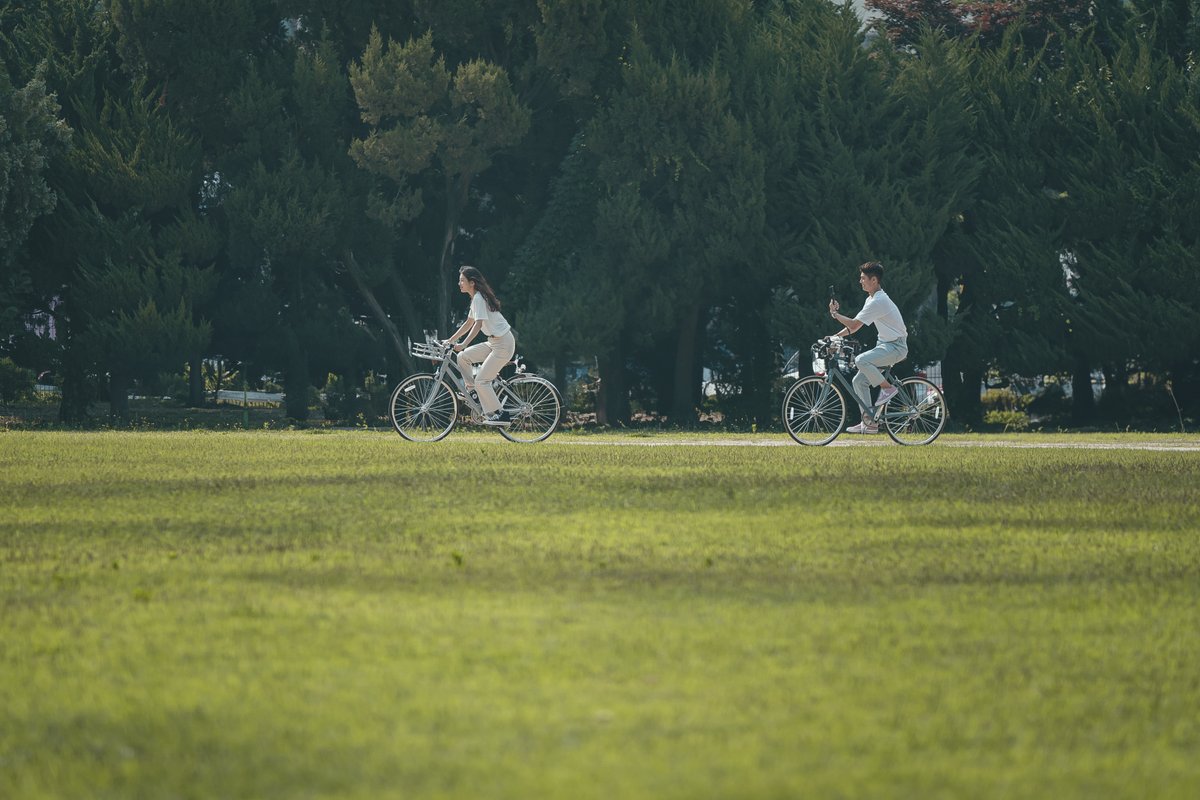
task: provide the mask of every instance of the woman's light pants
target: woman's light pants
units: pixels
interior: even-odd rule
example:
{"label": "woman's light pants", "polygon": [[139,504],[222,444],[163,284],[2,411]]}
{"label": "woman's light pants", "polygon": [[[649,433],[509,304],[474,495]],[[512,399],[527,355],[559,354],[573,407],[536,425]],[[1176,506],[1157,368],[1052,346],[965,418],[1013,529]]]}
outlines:
{"label": "woman's light pants", "polygon": [[[502,369],[512,358],[515,352],[515,338],[511,330],[501,337],[488,337],[487,341],[464,349],[457,356],[458,364],[468,390],[474,387],[479,395],[480,402],[485,413],[490,415],[501,409],[501,405],[494,390],[492,383]],[[478,371],[474,373],[473,368],[475,364],[480,364]]]}
{"label": "woman's light pants", "polygon": [[871,387],[880,385],[884,381],[880,368],[891,366],[904,360],[908,353],[906,339],[900,339],[889,342],[881,342],[876,347],[857,356],[855,360],[858,371],[852,382],[855,392],[866,408],[872,408]]}

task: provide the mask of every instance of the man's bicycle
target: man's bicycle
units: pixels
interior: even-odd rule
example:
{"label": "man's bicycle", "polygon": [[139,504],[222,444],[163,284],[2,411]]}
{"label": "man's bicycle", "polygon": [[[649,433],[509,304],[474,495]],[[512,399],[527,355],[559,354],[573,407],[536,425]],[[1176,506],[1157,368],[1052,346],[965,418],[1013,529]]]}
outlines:
{"label": "man's bicycle", "polygon": [[[450,433],[461,416],[470,424],[483,424],[484,411],[476,395],[467,391],[452,348],[427,335],[425,342],[412,344],[411,351],[414,357],[430,360],[439,366],[434,372],[415,374],[404,380],[392,393],[389,404],[389,415],[396,432],[407,440],[422,442],[438,441]],[[543,441],[556,430],[561,416],[562,402],[558,391],[551,382],[539,376],[525,373],[518,356],[511,361],[518,373],[509,379],[498,377],[492,383],[502,407],[514,417],[511,426],[496,428],[509,441],[529,443]]]}
{"label": "man's bicycle", "polygon": [[904,445],[922,445],[931,443],[940,435],[948,418],[948,409],[942,393],[935,384],[920,376],[896,380],[889,369],[881,370],[887,382],[898,388],[898,392],[881,407],[865,407],[853,389],[850,378],[855,370],[854,358],[862,348],[856,341],[830,336],[811,346],[813,376],[798,379],[785,393],[781,416],[787,431],[797,443],[818,446],[831,443],[846,428],[847,396],[853,399],[862,412],[875,420],[895,442]]}

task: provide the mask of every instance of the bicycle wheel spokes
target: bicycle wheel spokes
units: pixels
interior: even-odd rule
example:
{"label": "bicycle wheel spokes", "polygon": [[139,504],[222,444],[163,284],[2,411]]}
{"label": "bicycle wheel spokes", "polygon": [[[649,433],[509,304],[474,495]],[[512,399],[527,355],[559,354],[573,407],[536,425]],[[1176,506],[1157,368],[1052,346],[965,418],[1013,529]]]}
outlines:
{"label": "bicycle wheel spokes", "polygon": [[436,441],[447,435],[454,425],[457,415],[457,403],[453,393],[445,383],[430,375],[415,375],[402,382],[393,393],[390,402],[390,416],[394,429],[403,437],[412,441]]}
{"label": "bicycle wheel spokes", "polygon": [[539,376],[523,375],[509,381],[501,399],[504,406],[513,416],[513,422],[508,428],[500,428],[501,434],[512,441],[529,443],[541,441],[551,435],[557,427],[561,416],[561,402],[554,385]]}
{"label": "bicycle wheel spokes", "polygon": [[785,428],[796,442],[807,445],[823,445],[829,443],[841,432],[845,419],[846,410],[844,400],[839,392],[822,377],[812,376],[794,383],[785,395],[782,413]]}
{"label": "bicycle wheel spokes", "polygon": [[948,417],[948,411],[943,395],[934,384],[922,378],[910,378],[901,382],[898,393],[883,407],[882,422],[890,437],[900,445],[921,445],[930,443],[942,432]]}

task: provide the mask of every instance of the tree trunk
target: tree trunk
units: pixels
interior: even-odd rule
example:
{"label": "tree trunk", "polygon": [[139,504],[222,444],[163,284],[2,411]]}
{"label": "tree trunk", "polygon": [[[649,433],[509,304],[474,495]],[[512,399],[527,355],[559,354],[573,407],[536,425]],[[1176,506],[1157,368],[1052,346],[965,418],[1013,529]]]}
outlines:
{"label": "tree trunk", "polygon": [[284,374],[286,415],[290,418],[299,421],[304,421],[309,417],[308,402],[308,391],[311,384],[306,355],[300,345],[293,339],[289,347],[289,357]]}
{"label": "tree trunk", "polygon": [[699,323],[701,307],[698,303],[689,307],[684,314],[679,326],[673,373],[672,401],[669,413],[670,419],[673,424],[684,426],[693,426],[697,420],[696,412],[699,400],[701,377],[698,356]]}
{"label": "tree trunk", "polygon": [[110,373],[108,384],[110,407],[110,419],[123,422],[129,419],[129,408],[128,395],[130,387],[130,378],[123,370],[115,369]]}
{"label": "tree trunk", "polygon": [[202,407],[205,403],[204,393],[203,360],[200,354],[196,354],[189,360],[189,396],[188,405],[192,408]]}
{"label": "tree trunk", "polygon": [[[567,384],[566,371],[567,359],[563,353],[558,353],[554,359],[554,384],[562,396],[564,404],[569,404],[570,400]],[[563,410],[564,414],[568,409],[564,407]]]}
{"label": "tree trunk", "polygon": [[[410,374],[416,372],[415,364],[399,330],[389,317],[364,279],[352,253],[347,252],[345,260],[345,265],[353,281],[387,336],[389,342],[404,368]],[[397,277],[398,294],[404,295],[403,286]],[[410,328],[415,322],[409,313],[404,313],[410,320]],[[402,297],[407,303],[407,296]]]}
{"label": "tree trunk", "polygon": [[599,359],[599,373],[600,383],[596,400],[597,424],[610,426],[628,426],[630,416],[628,392],[622,352],[619,347],[611,355]]}
{"label": "tree trunk", "polygon": [[1123,424],[1128,421],[1130,414],[1129,390],[1128,386],[1129,371],[1127,366],[1124,362],[1104,364],[1103,370],[1105,378],[1103,392],[1096,412],[1105,420]]}
{"label": "tree trunk", "polygon": [[90,396],[85,369],[69,339],[63,355],[63,374],[60,388],[61,396],[58,418],[60,422],[69,425],[79,425],[88,421],[88,411],[90,404]]}
{"label": "tree trunk", "polygon": [[450,304],[452,287],[455,283],[453,258],[460,218],[468,198],[471,176],[465,175],[457,178],[447,176],[446,216],[443,245],[438,274],[439,300],[438,335],[446,336],[455,329],[451,322]]}
{"label": "tree trunk", "polygon": [[[983,417],[980,388],[984,373],[984,364],[973,338],[969,335],[956,337],[950,344],[942,363],[943,390],[948,407],[950,419],[962,425],[978,427],[982,425]],[[975,293],[967,281],[960,296],[957,314],[961,315],[969,311],[974,304]],[[949,313],[948,303],[943,306],[943,296],[948,293],[953,282],[943,283],[939,277],[939,314],[945,307],[945,314]]]}
{"label": "tree trunk", "polygon": [[1095,421],[1095,399],[1093,393],[1091,377],[1091,366],[1081,357],[1077,357],[1072,375],[1072,422],[1077,425],[1088,425]]}
{"label": "tree trunk", "polygon": [[[780,414],[781,395],[776,384],[780,371],[764,315],[758,314],[745,318],[741,325],[740,340],[746,347],[737,355],[744,366],[741,389],[742,395],[738,404],[749,417],[748,421],[762,429]],[[767,306],[769,296],[753,298],[759,309]]]}

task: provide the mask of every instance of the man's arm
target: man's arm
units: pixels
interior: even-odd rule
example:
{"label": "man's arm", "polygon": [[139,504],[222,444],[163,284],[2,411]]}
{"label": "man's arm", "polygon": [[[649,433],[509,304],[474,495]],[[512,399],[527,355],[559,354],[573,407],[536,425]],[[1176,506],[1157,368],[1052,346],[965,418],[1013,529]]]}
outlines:
{"label": "man's arm", "polygon": [[831,300],[829,305],[830,315],[836,321],[844,325],[843,329],[834,335],[839,337],[849,335],[854,333],[862,327],[863,323],[859,320],[841,315],[838,311],[840,304],[835,300]]}

